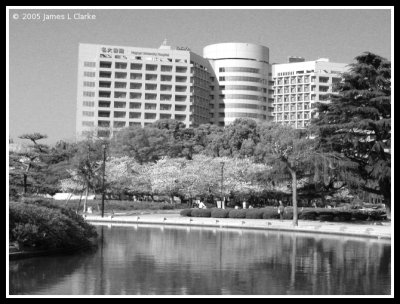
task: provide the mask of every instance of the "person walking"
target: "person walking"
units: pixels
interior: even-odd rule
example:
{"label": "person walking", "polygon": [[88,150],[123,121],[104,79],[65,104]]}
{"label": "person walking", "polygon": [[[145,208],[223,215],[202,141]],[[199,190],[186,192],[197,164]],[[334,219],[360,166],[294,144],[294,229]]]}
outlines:
{"label": "person walking", "polygon": [[279,200],[278,213],[280,216],[280,221],[283,221],[283,216],[285,208],[281,200]]}

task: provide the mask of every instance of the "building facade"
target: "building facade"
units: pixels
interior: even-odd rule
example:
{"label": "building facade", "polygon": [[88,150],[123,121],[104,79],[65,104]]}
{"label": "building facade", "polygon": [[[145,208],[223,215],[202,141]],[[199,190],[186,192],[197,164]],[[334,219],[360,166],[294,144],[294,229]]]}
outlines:
{"label": "building facade", "polygon": [[146,48],[85,44],[79,44],[76,133],[78,140],[88,136],[109,137],[122,128],[132,126],[146,126],[160,119],[173,119],[184,122],[187,127],[208,123],[224,126],[231,123],[238,118],[250,118],[260,122],[268,120],[292,125],[297,128],[305,128],[311,120],[314,102],[329,102],[326,95],[332,92],[332,85],[341,79],[339,74],[347,70],[346,64],[329,62],[328,58],[314,61],[306,61],[301,57],[288,57],[288,63],[270,65],[269,60],[269,49],[261,45],[246,43],[219,43],[204,47],[202,57],[185,48],[172,48],[165,42],[158,48]]}
{"label": "building facade", "polygon": [[269,49],[264,46],[247,43],[221,43],[207,46],[203,49],[203,57],[209,61],[213,69],[211,90],[210,113],[211,118],[210,122],[222,126],[232,123],[237,118],[251,118],[257,121],[272,119],[272,115],[273,91],[269,90],[270,85],[269,81],[272,77],[269,61]]}
{"label": "building facade", "polygon": [[341,81],[340,73],[347,72],[347,64],[339,63],[333,63],[326,59],[322,58],[315,61],[304,61],[292,62],[284,64],[276,64],[272,65],[272,71],[274,83],[274,103],[273,120],[278,123],[289,124],[297,128],[304,128],[309,124],[313,113],[315,102],[329,102],[328,94],[332,92],[332,85],[336,82]]}
{"label": "building facade", "polygon": [[77,139],[91,135],[102,137],[109,137],[122,128],[130,126],[145,126],[159,119],[173,119],[184,122],[187,127],[203,124],[209,122],[210,81],[209,62],[187,49],[173,49],[164,42],[158,49],[85,44],[79,44],[77,115],[76,123]]}

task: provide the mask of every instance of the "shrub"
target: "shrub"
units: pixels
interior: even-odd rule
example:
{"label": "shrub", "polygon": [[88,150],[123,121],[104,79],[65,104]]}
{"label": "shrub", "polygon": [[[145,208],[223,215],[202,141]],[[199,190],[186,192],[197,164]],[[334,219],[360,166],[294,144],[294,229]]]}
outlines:
{"label": "shrub", "polygon": [[263,214],[262,217],[264,219],[278,219],[280,217],[276,208],[262,208]]}
{"label": "shrub", "polygon": [[89,238],[97,235],[95,227],[84,221],[82,217],[76,214],[72,211],[64,208],[53,208],[45,207],[35,204],[28,204],[20,202],[11,202],[9,210],[10,226],[9,225],[10,237],[10,242],[17,242],[19,245],[44,249],[57,248],[67,248],[73,246],[89,245]]}
{"label": "shrub", "polygon": [[[286,207],[284,212],[283,215],[283,219],[287,219],[289,220],[293,219],[293,208]],[[298,214],[300,213],[300,209],[298,207]]]}
{"label": "shrub", "polygon": [[183,216],[190,217],[191,215],[192,209],[182,209],[184,210],[180,211],[180,215]]}
{"label": "shrub", "polygon": [[262,219],[263,217],[263,210],[259,209],[247,209],[246,212],[245,218],[252,219]]}
{"label": "shrub", "polygon": [[233,209],[229,211],[228,217],[231,218],[246,218],[246,210],[240,209],[241,210]]}
{"label": "shrub", "polygon": [[308,220],[315,220],[317,217],[317,212],[316,212],[312,210],[307,210],[305,209],[299,213],[298,217],[299,219]]}
{"label": "shrub", "polygon": [[334,216],[333,212],[332,214],[320,214],[318,218],[321,221],[333,221],[334,217]]}
{"label": "shrub", "polygon": [[367,213],[357,209],[353,209],[351,212],[352,218],[354,218],[356,220],[361,220],[363,221],[368,219],[368,215]]}
{"label": "shrub", "polygon": [[196,217],[211,217],[211,209],[200,209],[194,208],[196,209],[192,209],[191,214],[191,216]]}
{"label": "shrub", "polygon": [[387,215],[385,210],[374,210],[372,211],[368,211],[367,213],[369,217],[368,218],[369,220],[378,221],[382,220],[387,218]]}
{"label": "shrub", "polygon": [[342,222],[349,221],[351,221],[352,217],[352,216],[351,212],[341,211],[337,211],[334,217],[334,220]]}
{"label": "shrub", "polygon": [[229,214],[229,213],[231,209],[226,209],[214,208],[212,209],[211,210],[211,217],[214,218],[228,218]]}

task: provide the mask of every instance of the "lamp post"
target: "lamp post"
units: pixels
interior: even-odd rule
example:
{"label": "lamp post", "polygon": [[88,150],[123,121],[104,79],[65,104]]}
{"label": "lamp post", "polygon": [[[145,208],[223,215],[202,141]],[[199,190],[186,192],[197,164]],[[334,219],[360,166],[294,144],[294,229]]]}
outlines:
{"label": "lamp post", "polygon": [[102,148],[103,146],[103,164],[102,181],[102,207],[101,216],[103,219],[104,215],[104,209],[105,191],[104,187],[105,181],[105,170],[106,152],[106,144],[103,143]]}
{"label": "lamp post", "polygon": [[221,162],[221,205],[222,209],[225,209],[225,202],[223,194],[223,174],[224,166],[224,162]]}

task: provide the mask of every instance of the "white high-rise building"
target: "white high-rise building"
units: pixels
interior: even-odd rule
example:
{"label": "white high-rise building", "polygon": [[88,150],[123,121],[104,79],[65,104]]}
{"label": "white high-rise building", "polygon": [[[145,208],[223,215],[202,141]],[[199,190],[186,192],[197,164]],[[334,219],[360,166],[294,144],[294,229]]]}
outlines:
{"label": "white high-rise building", "polygon": [[347,64],[341,63],[332,63],[328,59],[323,58],[313,61],[299,61],[282,64],[272,64],[272,73],[274,81],[274,121],[278,123],[283,123],[292,125],[298,128],[304,128],[309,124],[312,114],[315,102],[329,102],[328,94],[332,92],[332,85],[341,80],[340,74],[347,71]]}
{"label": "white high-rise building", "polygon": [[269,63],[269,49],[264,46],[248,43],[220,43],[206,46],[203,50],[203,56],[210,62],[214,73],[212,81],[210,108],[211,122],[218,125],[223,126],[233,122],[237,118],[249,118],[259,121],[272,119],[272,115],[273,91],[269,91],[271,75],[271,67]]}
{"label": "white high-rise building", "polygon": [[210,67],[208,61],[185,48],[172,49],[165,41],[158,49],[87,44],[79,44],[78,80],[77,113],[76,125],[77,139],[92,134],[99,137],[107,137],[124,127],[137,125],[142,126],[150,124],[159,119],[173,119],[184,122],[188,127],[210,122],[209,111],[210,89]]}

